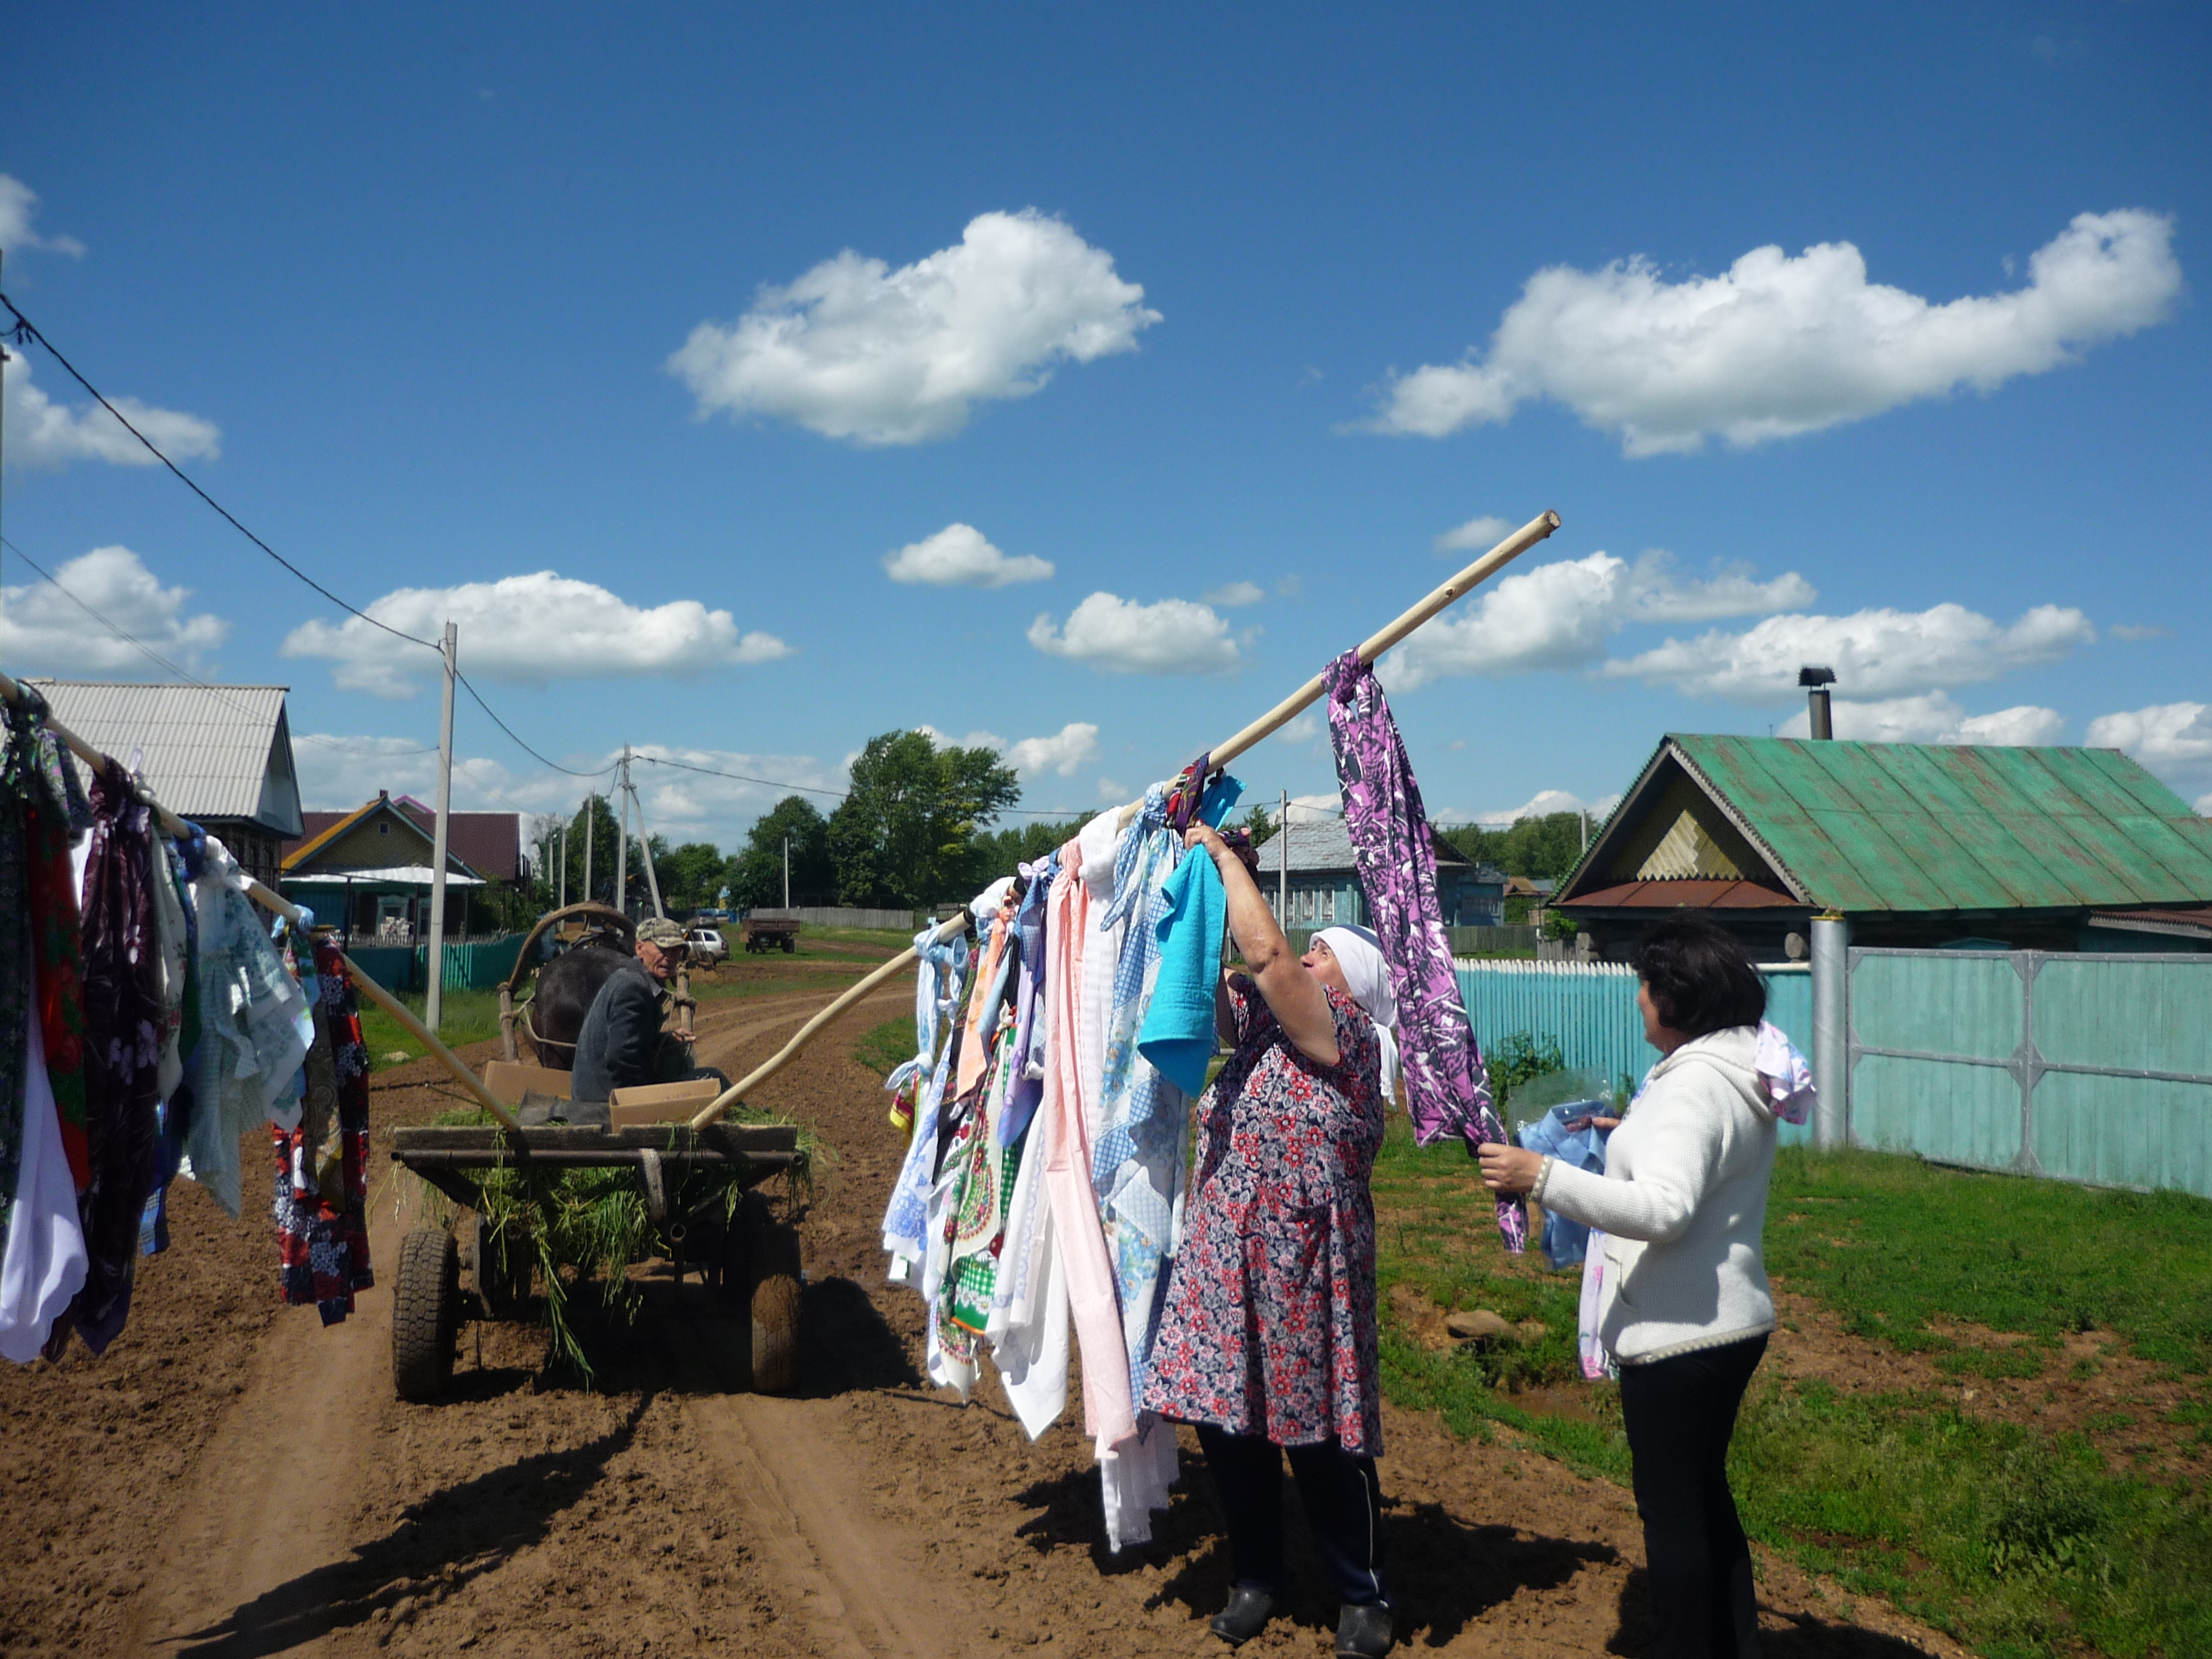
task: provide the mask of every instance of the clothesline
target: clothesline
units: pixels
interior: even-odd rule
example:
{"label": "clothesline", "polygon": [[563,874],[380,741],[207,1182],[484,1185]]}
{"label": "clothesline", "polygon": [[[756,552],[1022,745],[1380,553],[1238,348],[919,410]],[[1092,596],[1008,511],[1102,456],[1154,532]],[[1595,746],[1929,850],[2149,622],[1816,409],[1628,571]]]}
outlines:
{"label": "clothesline", "polygon": [[[1556,512],[1548,510],[1520,528],[1358,647],[1359,662],[1368,665],[1483,581],[1558,529],[1562,522]],[[724,1091],[690,1121],[694,1130],[704,1128],[796,1057],[817,1033],[847,1008],[918,959],[911,945],[864,977],[809,1020],[774,1056]],[[1224,767],[1284,726],[1321,697],[1325,689],[1325,676],[1317,674],[1264,714],[1206,753],[1209,769]],[[937,942],[948,942],[968,926],[965,910],[940,927]],[[1117,810],[1115,830],[1126,830],[1142,808],[1142,798]]]}
{"label": "clothesline", "polygon": [[[411,1013],[400,1000],[387,992],[341,951],[340,954],[359,989],[424,1045],[481,1106],[507,1128],[520,1130],[521,1124],[507,1108],[494,1097],[470,1067]],[[309,915],[259,882],[247,878],[247,896],[270,913],[283,917],[297,928],[308,926]],[[98,767],[106,757],[94,747],[51,718],[46,727],[89,766]],[[185,822],[155,802],[149,801],[163,829],[173,836],[191,833]],[[0,672],[0,696],[11,704],[21,701],[15,680]]]}

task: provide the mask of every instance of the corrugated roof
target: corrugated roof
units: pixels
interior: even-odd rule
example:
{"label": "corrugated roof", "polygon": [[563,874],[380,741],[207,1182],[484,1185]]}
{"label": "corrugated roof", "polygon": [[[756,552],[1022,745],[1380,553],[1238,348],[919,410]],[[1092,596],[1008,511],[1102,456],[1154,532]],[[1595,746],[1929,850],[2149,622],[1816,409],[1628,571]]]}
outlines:
{"label": "corrugated roof", "polygon": [[[1355,866],[1348,830],[1341,817],[1317,817],[1304,812],[1294,812],[1290,819],[1288,836],[1278,834],[1255,848],[1261,875],[1280,872],[1285,840],[1288,846],[1290,874],[1349,872]],[[1466,867],[1470,860],[1431,830],[1432,842],[1439,864]],[[1503,872],[1492,872],[1501,878]]]}
{"label": "corrugated roof", "polygon": [[1988,747],[1763,738],[1718,734],[1670,734],[1566,887],[1576,895],[1597,882],[1618,837],[1632,834],[1638,801],[1663,789],[1670,758],[1699,786],[1806,902],[1845,911],[1961,911],[2141,906],[2212,901],[2212,824],[2118,750],[2063,747]]}
{"label": "corrugated roof", "polygon": [[286,686],[77,682],[30,680],[52,707],[56,718],[82,738],[128,767],[138,750],[137,767],[161,805],[185,817],[252,819],[281,834],[296,835],[301,826],[297,787],[285,711]]}

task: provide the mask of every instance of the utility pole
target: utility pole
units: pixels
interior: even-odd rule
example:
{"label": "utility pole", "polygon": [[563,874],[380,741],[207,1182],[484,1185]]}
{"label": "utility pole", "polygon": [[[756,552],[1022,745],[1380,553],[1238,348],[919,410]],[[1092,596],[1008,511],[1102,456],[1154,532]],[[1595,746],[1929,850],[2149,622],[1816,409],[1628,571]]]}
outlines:
{"label": "utility pole", "polygon": [[1585,807],[1578,809],[1580,832],[1581,852],[1587,853],[1589,842],[1589,820],[1588,811]]}
{"label": "utility pole", "polygon": [[586,797],[584,805],[586,825],[586,845],[583,872],[583,901],[589,902],[594,897],[592,882],[597,798],[595,791]]}
{"label": "utility pole", "polygon": [[790,885],[790,839],[787,834],[783,837],[783,908],[788,911],[791,905]]}
{"label": "utility pole", "polygon": [[555,832],[559,836],[560,851],[558,871],[558,894],[556,908],[566,908],[566,855],[568,849],[568,833],[566,826],[559,826]]}
{"label": "utility pole", "polygon": [[441,1018],[447,866],[449,843],[450,789],[453,751],[453,725],[457,653],[457,624],[448,619],[442,635],[443,680],[439,777],[434,823],[430,925],[428,953],[425,1024],[434,1033],[439,1030]]}
{"label": "utility pole", "polygon": [[623,751],[617,793],[618,806],[618,830],[617,861],[614,893],[614,907],[627,915],[626,895],[629,771],[629,746],[625,744]]}
{"label": "utility pole", "polygon": [[1288,798],[1285,789],[1281,792],[1278,835],[1281,842],[1279,850],[1279,874],[1278,916],[1279,927],[1287,928],[1290,920],[1287,899],[1287,883],[1289,845]]}
{"label": "utility pole", "polygon": [[633,781],[629,786],[628,792],[630,806],[635,816],[642,866],[645,871],[656,917],[665,919],[665,913],[657,880],[657,873],[651,852],[649,834],[643,817],[641,799]]}

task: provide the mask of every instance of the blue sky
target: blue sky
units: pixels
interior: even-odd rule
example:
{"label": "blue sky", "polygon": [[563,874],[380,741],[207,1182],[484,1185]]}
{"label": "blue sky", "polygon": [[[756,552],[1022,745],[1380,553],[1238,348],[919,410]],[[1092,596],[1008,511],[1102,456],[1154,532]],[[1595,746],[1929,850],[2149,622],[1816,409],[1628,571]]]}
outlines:
{"label": "blue sky", "polygon": [[[8,293],[110,397],[131,397],[214,495],[331,590],[417,633],[458,617],[463,669],[532,746],[586,769],[628,742],[704,766],[830,789],[867,736],[912,725],[1006,746],[1035,809],[1121,799],[1229,732],[1474,556],[1437,543],[1556,508],[1565,526],[1385,674],[1431,810],[1453,819],[1620,791],[1664,730],[1790,731],[1798,662],[1837,659],[1846,736],[2118,744],[2212,808],[2212,692],[2201,649],[2212,475],[2212,343],[2197,290],[2212,179],[2212,26],[2200,7],[1705,8],[1698,21],[1593,9],[1577,23],[1504,9],[1139,9],[1050,20],[1024,8],[876,10],[34,8],[11,32],[0,204]],[[201,675],[289,685],[313,804],[428,786],[438,711],[429,653],[364,636],[131,451],[36,347],[9,370],[6,536],[107,617]],[[0,658],[17,672],[160,678],[8,554]],[[542,811],[577,797],[462,700],[457,801]],[[653,826],[732,843],[779,791],[641,767]],[[1254,794],[1331,793],[1325,732],[1302,726],[1239,766]]]}

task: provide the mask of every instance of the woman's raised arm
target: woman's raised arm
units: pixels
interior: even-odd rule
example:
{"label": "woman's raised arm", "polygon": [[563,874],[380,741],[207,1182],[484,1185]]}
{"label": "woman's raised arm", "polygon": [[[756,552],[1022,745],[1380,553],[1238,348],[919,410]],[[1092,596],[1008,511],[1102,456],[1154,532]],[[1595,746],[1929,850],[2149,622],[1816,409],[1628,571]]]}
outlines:
{"label": "woman's raised arm", "polygon": [[1187,848],[1202,848],[1211,855],[1224,884],[1229,928],[1259,990],[1292,1044],[1309,1058],[1328,1066],[1340,1060],[1334,1018],[1322,985],[1291,951],[1287,940],[1247,866],[1211,827],[1196,823],[1185,833]]}

